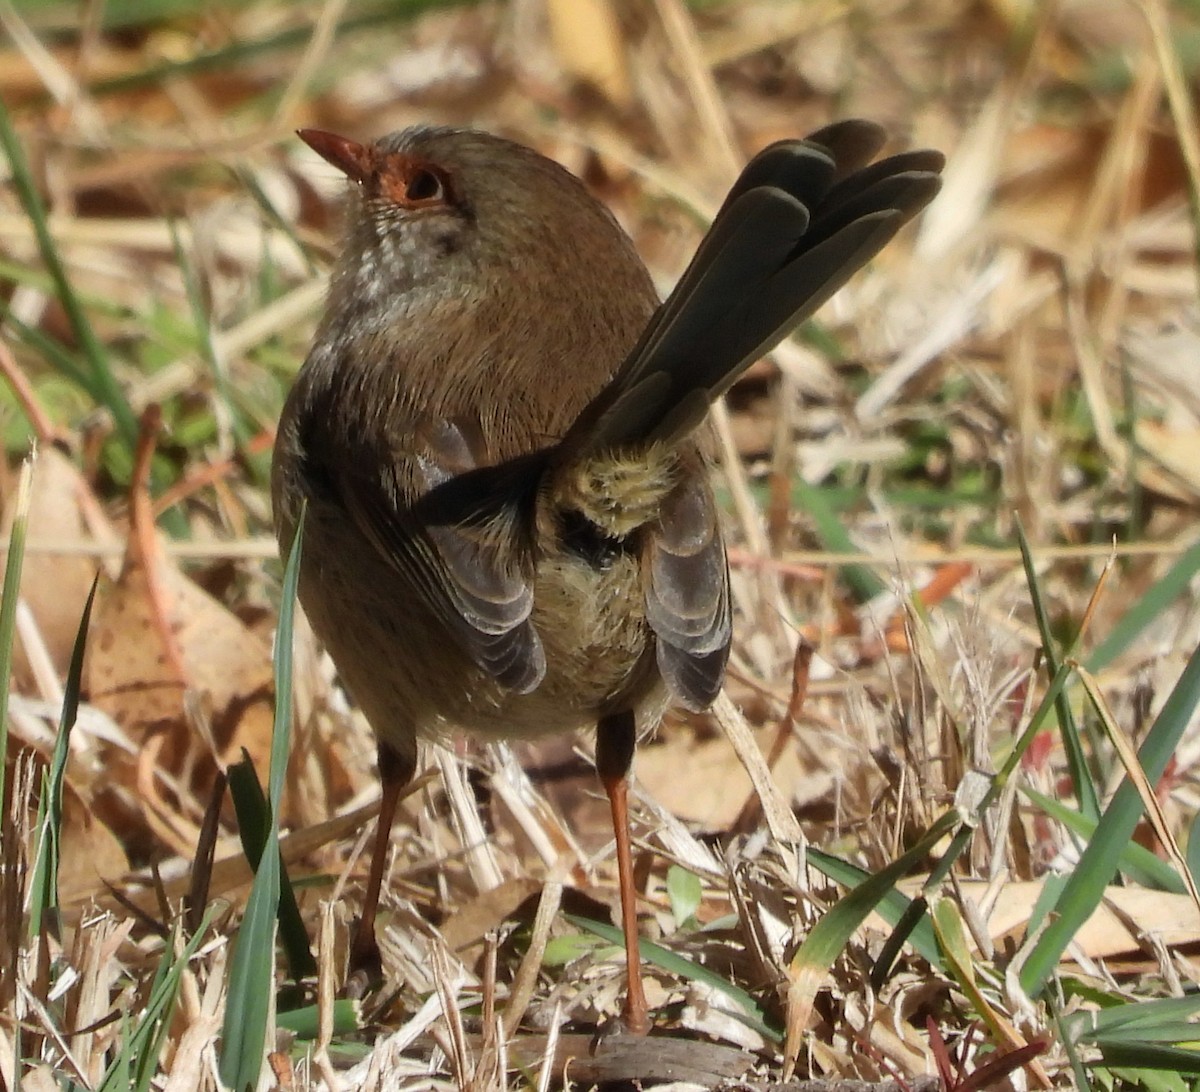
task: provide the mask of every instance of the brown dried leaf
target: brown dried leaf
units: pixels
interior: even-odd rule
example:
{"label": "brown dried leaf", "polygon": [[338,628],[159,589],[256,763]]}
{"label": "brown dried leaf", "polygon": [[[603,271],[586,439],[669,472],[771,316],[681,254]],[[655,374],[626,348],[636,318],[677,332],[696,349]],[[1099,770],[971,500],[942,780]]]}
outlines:
{"label": "brown dried leaf", "polygon": [[609,0],[548,0],[546,7],[555,53],[565,73],[600,90],[617,108],[628,109],[632,100],[632,89],[619,25]]}
{"label": "brown dried leaf", "polygon": [[1188,491],[1172,488],[1172,482],[1163,482],[1161,473],[1154,473],[1152,468],[1139,468],[1139,476],[1145,484],[1161,490],[1186,502],[1193,501],[1200,492],[1200,429],[1194,428],[1182,429],[1166,427],[1150,419],[1140,418],[1135,422],[1135,432],[1138,445],[1172,475],[1187,485]]}
{"label": "brown dried leaf", "polygon": [[175,658],[164,646],[163,634],[158,627],[146,571],[142,566],[128,566],[116,583],[102,584],[99,605],[93,624],[85,674],[87,688],[93,704],[114,718],[137,744],[143,742],[149,729],[181,718],[185,679],[175,665]]}
{"label": "brown dried leaf", "polygon": [[129,871],[129,861],[121,844],[112,830],[93,814],[85,799],[68,780],[63,798],[63,814],[60,844],[59,892],[64,903],[81,901],[106,890],[104,881],[114,882]]}
{"label": "brown dried leaf", "polygon": [[[1103,902],[1074,936],[1073,944],[1090,959],[1111,959],[1122,955],[1141,954],[1145,949],[1145,937],[1153,936],[1169,947],[1194,944],[1200,939],[1200,913],[1189,896],[1134,887],[1109,887]],[[1027,927],[1030,914],[1042,892],[1041,881],[1020,881],[1004,883],[987,917],[988,933],[995,942],[1009,935],[1021,935]],[[983,881],[963,880],[956,884],[964,896],[982,902],[989,893],[991,885]],[[912,878],[902,886],[913,894],[922,886],[919,878]],[[873,927],[889,928],[878,919],[870,919]],[[1136,922],[1136,933],[1130,927]]]}
{"label": "brown dried leaf", "polygon": [[[678,818],[702,824],[706,829],[725,830],[733,824],[752,789],[749,778],[725,736],[699,741],[689,734],[679,733],[658,745],[642,748],[637,755],[636,773],[638,780],[653,799]],[[793,789],[804,777],[795,747],[789,744],[772,773],[774,781],[786,799],[793,799]],[[769,746],[771,731],[767,730],[754,733],[764,753]]]}
{"label": "brown dried leaf", "polygon": [[160,621],[145,566],[131,565],[104,594],[94,627],[87,677],[92,700],[139,740],[156,724],[182,722],[184,690],[204,694],[213,719],[214,739],[220,756],[227,760],[245,746],[257,762],[269,754],[270,708],[272,677],[269,649],[240,620],[170,564],[158,561],[163,617]]}
{"label": "brown dried leaf", "polygon": [[[54,446],[48,445],[40,450],[34,472],[28,530],[29,547],[23,563],[21,595],[33,616],[59,677],[65,674],[84,605],[99,564],[95,558],[51,551],[47,547],[59,546],[68,549],[100,539],[116,537],[82,475],[72,461]],[[32,689],[33,684],[28,657],[20,641],[14,649],[14,677],[20,689]],[[14,497],[5,497],[4,534],[11,533]]]}
{"label": "brown dried leaf", "polygon": [[511,918],[518,908],[542,888],[541,882],[526,878],[510,879],[477,896],[459,907],[441,926],[439,930],[449,949],[460,954],[467,948],[479,942],[490,932],[497,929],[506,920]]}

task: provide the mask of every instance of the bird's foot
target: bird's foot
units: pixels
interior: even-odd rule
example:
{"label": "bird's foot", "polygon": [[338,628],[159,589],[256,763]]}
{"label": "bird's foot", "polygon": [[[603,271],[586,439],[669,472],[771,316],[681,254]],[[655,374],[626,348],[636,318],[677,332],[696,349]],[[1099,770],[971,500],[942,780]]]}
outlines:
{"label": "bird's foot", "polygon": [[623,1011],[620,1015],[609,1018],[598,1026],[591,1039],[588,1052],[593,1056],[597,1055],[607,1044],[620,1039],[638,1039],[646,1037],[650,1032],[652,1024],[647,1014],[643,1013],[641,1021],[630,1018],[629,1012]]}
{"label": "bird's foot", "polygon": [[361,1000],[372,989],[382,984],[383,978],[382,956],[372,928],[364,928],[361,921],[356,931],[349,958],[348,972],[345,993],[348,1000]]}

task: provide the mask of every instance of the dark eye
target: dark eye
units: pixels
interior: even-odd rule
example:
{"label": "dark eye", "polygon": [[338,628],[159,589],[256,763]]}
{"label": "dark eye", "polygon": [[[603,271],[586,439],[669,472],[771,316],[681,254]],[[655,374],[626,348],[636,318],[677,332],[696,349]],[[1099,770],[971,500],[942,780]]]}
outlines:
{"label": "dark eye", "polygon": [[442,180],[437,174],[430,170],[422,168],[416,168],[408,180],[405,190],[406,199],[413,202],[425,202],[441,199],[444,195],[444,188]]}

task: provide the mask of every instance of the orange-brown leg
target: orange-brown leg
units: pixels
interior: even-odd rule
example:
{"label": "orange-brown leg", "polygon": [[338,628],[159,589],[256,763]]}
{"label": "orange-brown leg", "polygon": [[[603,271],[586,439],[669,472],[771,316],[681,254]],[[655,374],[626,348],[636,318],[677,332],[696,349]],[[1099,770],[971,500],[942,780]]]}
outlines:
{"label": "orange-brown leg", "polygon": [[362,911],[350,954],[350,972],[365,972],[372,977],[381,971],[381,959],[375,935],[375,925],[391,831],[398,804],[404,789],[412,779],[415,771],[415,758],[403,755],[381,741],[378,746],[378,764],[381,783],[381,796],[376,835]]}
{"label": "orange-brown leg", "polygon": [[636,722],[632,710],[601,717],[597,730],[596,760],[597,770],[609,800],[616,845],[622,925],[626,950],[628,983],[623,1016],[628,1031],[638,1036],[649,1033],[650,1023],[641,974],[635,887],[633,871],[628,806],[628,774],[632,764],[636,741]]}

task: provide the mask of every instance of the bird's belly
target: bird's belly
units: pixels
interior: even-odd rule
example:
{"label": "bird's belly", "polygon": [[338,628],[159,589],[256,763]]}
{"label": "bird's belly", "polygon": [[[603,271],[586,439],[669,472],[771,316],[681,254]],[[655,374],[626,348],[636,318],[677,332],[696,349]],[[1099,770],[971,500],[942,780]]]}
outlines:
{"label": "bird's belly", "polygon": [[[463,654],[452,635],[394,571],[381,566],[372,572],[328,560],[363,555],[355,550],[321,550],[325,562],[319,570],[306,565],[301,580],[301,601],[317,634],[329,650],[345,684],[380,738],[402,752],[411,752],[416,739],[444,736],[460,729],[488,738],[528,738],[594,726],[602,713],[633,708],[644,726],[655,724],[667,705],[666,692],[657,671],[652,634],[645,620],[637,557],[621,553],[600,569],[569,553],[541,562],[537,572],[532,620],[545,648],[547,673],[535,690],[521,695],[503,686]],[[309,559],[318,551],[305,549]]]}
{"label": "bird's belly", "polygon": [[575,718],[575,726],[591,727],[602,713],[631,708],[658,720],[666,701],[656,665],[653,636],[645,617],[638,557],[620,553],[600,569],[568,553],[542,562],[538,568],[532,621],[546,648],[547,673],[539,687],[528,695],[509,695],[509,707],[529,717],[530,728],[521,734],[541,734],[562,730],[563,715]]}

